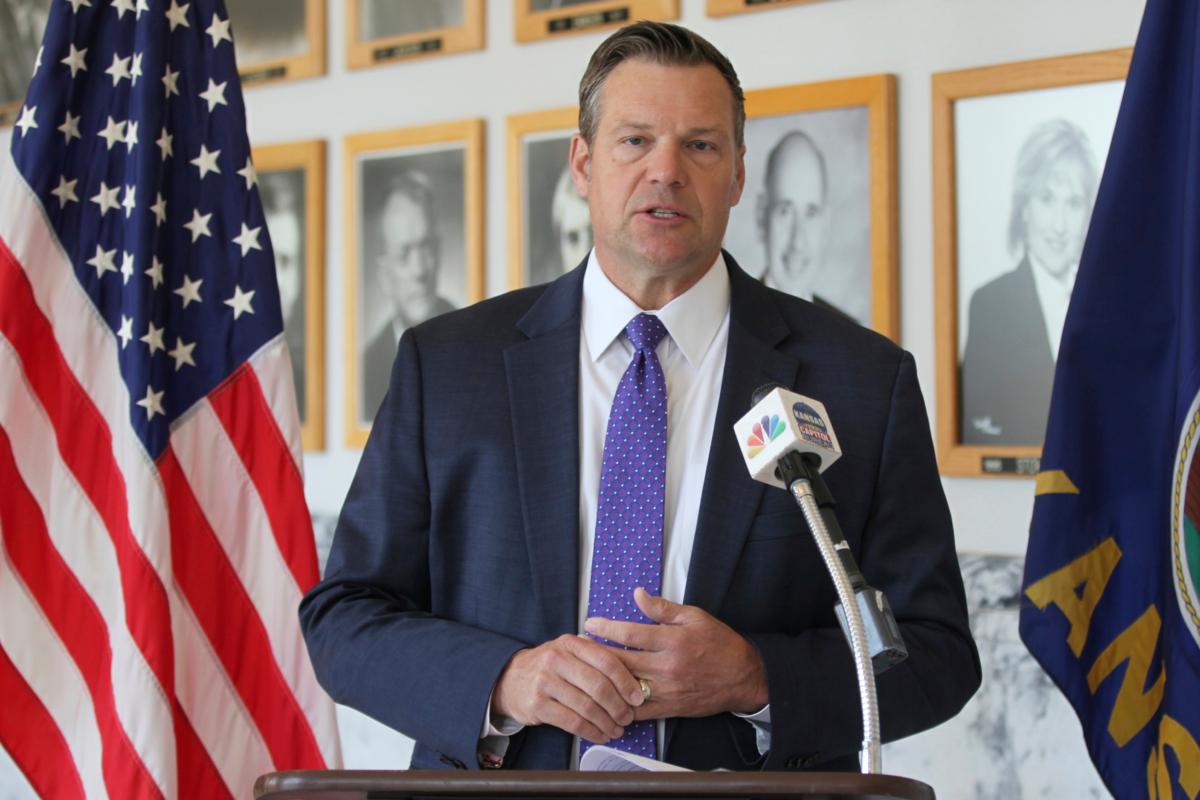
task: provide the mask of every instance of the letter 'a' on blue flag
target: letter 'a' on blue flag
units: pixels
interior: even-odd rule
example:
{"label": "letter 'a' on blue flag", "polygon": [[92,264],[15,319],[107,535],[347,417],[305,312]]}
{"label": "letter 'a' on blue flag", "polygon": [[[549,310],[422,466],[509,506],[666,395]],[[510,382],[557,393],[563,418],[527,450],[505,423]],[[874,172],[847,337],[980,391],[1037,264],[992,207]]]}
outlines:
{"label": "letter 'a' on blue flag", "polygon": [[1200,126],[1200,3],[1148,0],[1062,337],[1026,561],[1020,630],[1023,641],[1077,710],[1089,751],[1103,780],[1117,798],[1196,798],[1200,793],[1200,452]]}

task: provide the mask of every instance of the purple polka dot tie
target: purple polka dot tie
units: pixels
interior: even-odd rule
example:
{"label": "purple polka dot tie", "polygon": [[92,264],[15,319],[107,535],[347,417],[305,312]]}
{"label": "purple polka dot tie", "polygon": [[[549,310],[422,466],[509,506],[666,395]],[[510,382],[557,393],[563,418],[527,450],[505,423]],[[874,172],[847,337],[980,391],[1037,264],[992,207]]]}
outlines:
{"label": "purple polka dot tie", "polygon": [[[635,349],[633,360],[620,380],[610,413],[603,452],[587,616],[652,624],[637,608],[632,593],[639,586],[656,596],[661,594],[667,426],[666,384],[655,349],[667,332],[658,317],[641,313],[628,324],[624,332]],[[652,758],[656,757],[656,727],[654,721],[646,720],[628,724],[621,739],[610,742],[610,746]],[[580,751],[582,756],[589,743],[582,741]]]}

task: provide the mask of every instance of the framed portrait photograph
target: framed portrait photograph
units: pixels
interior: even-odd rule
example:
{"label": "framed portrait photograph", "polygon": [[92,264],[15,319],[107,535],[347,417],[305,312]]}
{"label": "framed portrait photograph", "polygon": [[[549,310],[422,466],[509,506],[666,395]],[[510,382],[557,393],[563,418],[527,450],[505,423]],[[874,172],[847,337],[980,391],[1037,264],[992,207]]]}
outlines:
{"label": "framed portrait photograph", "polygon": [[363,68],[414,58],[444,55],[460,52],[483,49],[485,42],[484,0],[349,0],[347,6],[347,66],[354,69]]}
{"label": "framed portrait photograph", "polygon": [[620,27],[639,20],[669,21],[679,18],[679,0],[514,0],[515,33],[517,42],[528,42],[556,38],[561,36]]}
{"label": "framed portrait photograph", "polygon": [[706,0],[706,10],[708,15],[715,17],[778,8],[788,6],[812,3],[817,0]]}
{"label": "framed portrait photograph", "polygon": [[3,45],[0,49],[0,126],[11,126],[18,119],[23,101],[33,74],[49,12],[51,0],[0,0],[0,32],[3,36]]}
{"label": "framed portrait photograph", "polygon": [[889,74],[747,91],[746,96],[746,181],[740,203],[732,209],[724,246],[747,272],[770,286],[822,305],[896,340],[899,331],[896,187],[895,78]]}
{"label": "framed portrait photograph", "polygon": [[346,446],[362,447],[387,389],[399,340],[403,331],[430,318],[484,299],[484,223],[483,120],[456,122],[347,136],[344,154],[345,195],[345,356],[347,388],[345,403]]}
{"label": "framed portrait photograph", "polygon": [[252,155],[269,238],[274,252],[285,336],[293,367],[297,403],[300,415],[303,448],[311,452],[325,448],[325,360],[324,356],[325,228],[326,145],[321,139],[253,148]]}
{"label": "framed portrait photograph", "polygon": [[231,20],[239,74],[243,86],[323,75],[326,70],[326,0],[226,0],[226,7]]}
{"label": "framed portrait photograph", "polygon": [[515,288],[548,282],[573,269],[586,257],[593,243],[588,204],[576,191],[567,164],[571,138],[577,129],[578,109],[573,107],[509,116],[508,124],[509,286]]}
{"label": "framed portrait photograph", "polygon": [[948,475],[1034,475],[1039,467],[1059,340],[1120,102],[1131,51],[1124,49],[934,74],[932,81],[935,303],[937,344],[938,449],[941,471]]}

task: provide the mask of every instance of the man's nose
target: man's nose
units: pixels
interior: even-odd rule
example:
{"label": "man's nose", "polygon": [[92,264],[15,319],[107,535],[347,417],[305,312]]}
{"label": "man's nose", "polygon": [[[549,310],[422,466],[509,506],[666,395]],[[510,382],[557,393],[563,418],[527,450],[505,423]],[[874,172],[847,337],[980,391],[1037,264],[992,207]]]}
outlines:
{"label": "man's nose", "polygon": [[685,178],[683,155],[676,143],[665,142],[654,148],[650,156],[651,160],[649,165],[648,176],[651,182],[670,185],[683,185]]}

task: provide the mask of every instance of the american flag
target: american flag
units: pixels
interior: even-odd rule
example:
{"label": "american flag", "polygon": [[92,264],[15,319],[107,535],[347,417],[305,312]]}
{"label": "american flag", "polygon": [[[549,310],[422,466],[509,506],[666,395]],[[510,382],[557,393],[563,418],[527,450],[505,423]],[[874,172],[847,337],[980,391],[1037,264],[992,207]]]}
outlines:
{"label": "american flag", "polygon": [[271,252],[252,164],[227,12],[221,0],[52,0],[48,26],[29,90],[0,166],[0,663],[0,741],[36,791],[46,797],[246,797],[259,773],[280,769],[337,767],[340,759],[333,704],[318,686],[299,632],[296,607],[319,572],[302,483],[299,425]]}

